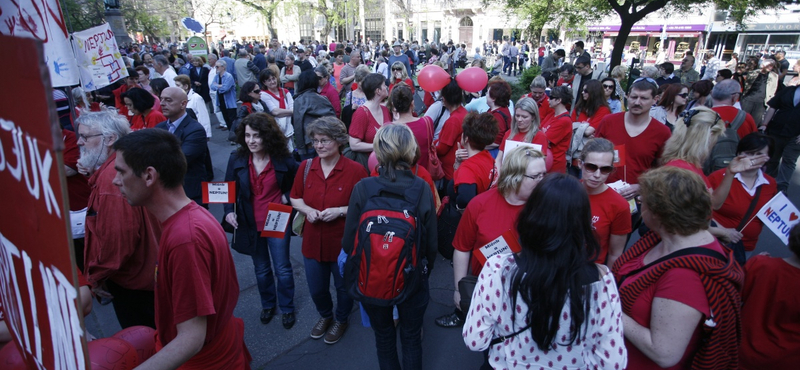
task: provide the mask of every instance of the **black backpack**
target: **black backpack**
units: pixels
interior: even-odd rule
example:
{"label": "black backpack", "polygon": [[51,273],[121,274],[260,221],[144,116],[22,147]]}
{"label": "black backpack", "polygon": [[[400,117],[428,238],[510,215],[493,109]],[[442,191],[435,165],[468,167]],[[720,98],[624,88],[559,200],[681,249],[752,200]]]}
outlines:
{"label": "black backpack", "polygon": [[417,179],[411,187],[381,185],[376,177],[362,180],[366,193],[366,201],[361,214],[354,247],[345,264],[345,282],[349,294],[354,300],[378,306],[388,307],[401,303],[418,290],[423,274],[427,274],[427,260],[421,247],[422,227],[419,223],[417,206],[427,185],[423,180]]}
{"label": "black backpack", "polygon": [[736,157],[737,147],[740,139],[738,135],[737,131],[745,121],[746,116],[746,112],[740,109],[734,119],[726,129],[724,135],[720,136],[717,142],[712,149],[703,167],[704,174],[708,175],[720,169],[726,168],[734,157]]}

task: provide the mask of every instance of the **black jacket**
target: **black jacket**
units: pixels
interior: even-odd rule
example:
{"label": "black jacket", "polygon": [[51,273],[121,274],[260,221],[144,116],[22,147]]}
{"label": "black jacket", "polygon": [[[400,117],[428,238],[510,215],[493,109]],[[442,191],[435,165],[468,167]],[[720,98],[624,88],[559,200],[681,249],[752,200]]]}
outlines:
{"label": "black jacket", "polygon": [[[199,204],[202,203],[202,188],[201,183],[205,181],[211,181],[213,178],[213,169],[209,150],[207,144],[206,132],[202,125],[187,114],[173,133],[181,142],[181,148],[186,158],[187,164],[187,170],[184,180],[184,189],[187,196]],[[169,130],[167,120],[156,125],[156,128],[160,129]]]}
{"label": "black jacket", "polygon": [[[236,181],[236,212],[238,225],[233,249],[244,254],[251,255],[255,250],[255,243],[262,225],[256,225],[252,197],[252,191],[250,183],[249,156],[240,156],[237,151],[233,151],[230,156],[224,181]],[[284,158],[271,158],[272,164],[275,171],[276,179],[282,194],[289,200],[290,193],[298,167],[297,161],[290,157]],[[234,212],[234,204],[224,204],[224,215]]]}
{"label": "black jacket", "polygon": [[768,124],[767,129],[767,134],[783,137],[788,137],[793,138],[800,135],[800,104],[795,106],[793,101],[795,92],[800,87],[796,86],[787,87],[778,92],[768,103],[768,106],[777,110],[772,119]]}
{"label": "black jacket", "polygon": [[[211,101],[210,95],[209,82],[209,71],[207,68],[203,67],[200,68],[200,73],[198,74],[196,67],[192,66],[189,76],[192,83],[192,89],[197,93],[203,98],[206,103]],[[200,82],[201,86],[196,86],[194,82]]]}

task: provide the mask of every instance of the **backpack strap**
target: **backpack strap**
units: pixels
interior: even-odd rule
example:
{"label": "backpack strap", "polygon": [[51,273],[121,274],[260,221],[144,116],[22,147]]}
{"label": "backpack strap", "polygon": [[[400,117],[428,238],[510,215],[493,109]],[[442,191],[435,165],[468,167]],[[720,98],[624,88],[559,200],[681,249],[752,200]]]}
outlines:
{"label": "backpack strap", "polygon": [[434,122],[434,133],[437,128],[438,128],[440,120],[442,117],[444,112],[446,108],[443,103],[442,106],[442,107],[437,117]]}
{"label": "backpack strap", "polygon": [[731,123],[729,127],[734,130],[738,130],[744,122],[746,117],[746,113],[743,109],[739,109],[737,114],[736,116]]}
{"label": "backpack strap", "polygon": [[617,286],[621,287],[623,283],[626,279],[663,262],[676,258],[689,255],[702,255],[718,259],[724,262],[728,261],[726,257],[722,253],[703,247],[691,247],[682,249],[662,257],[657,260],[630,272],[621,277]]}
{"label": "backpack strap", "polygon": [[743,218],[740,222],[736,229],[737,231],[741,232],[748,222],[752,214],[755,209],[757,203],[760,198],[761,191],[763,187],[762,185],[758,185],[755,195],[748,208]]}

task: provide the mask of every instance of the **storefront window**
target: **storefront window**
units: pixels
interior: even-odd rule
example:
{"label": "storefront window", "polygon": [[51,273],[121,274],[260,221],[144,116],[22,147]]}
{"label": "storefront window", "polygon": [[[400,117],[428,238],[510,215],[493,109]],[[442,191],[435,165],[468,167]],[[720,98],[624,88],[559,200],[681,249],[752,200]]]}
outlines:
{"label": "storefront window", "polygon": [[754,55],[760,52],[765,49],[767,41],[768,35],[764,34],[745,34],[740,36],[739,41],[736,49],[741,51],[740,60],[744,57]]}
{"label": "storefront window", "polygon": [[798,45],[800,38],[800,34],[774,34],[770,36],[768,42],[768,49],[771,52],[775,52],[779,50],[791,51],[795,51],[800,50],[800,46],[799,48]]}

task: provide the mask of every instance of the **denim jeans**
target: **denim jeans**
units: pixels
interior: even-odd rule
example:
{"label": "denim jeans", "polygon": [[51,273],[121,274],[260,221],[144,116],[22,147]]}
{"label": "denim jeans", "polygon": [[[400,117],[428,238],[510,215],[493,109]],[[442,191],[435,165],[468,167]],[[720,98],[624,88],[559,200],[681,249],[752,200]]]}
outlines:
{"label": "denim jeans", "polygon": [[[417,370],[422,368],[421,330],[423,325],[423,317],[429,301],[428,276],[423,276],[419,290],[405,301],[397,305],[400,320],[399,325],[403,356],[403,364],[402,369],[409,370]],[[375,333],[378,361],[381,370],[397,370],[401,369],[397,351],[397,329],[394,325],[392,314],[392,307],[381,307],[361,303],[369,318],[372,328]]]}
{"label": "denim jeans", "polygon": [[256,250],[252,256],[258,288],[261,298],[262,309],[267,309],[276,307],[276,288],[273,273],[277,276],[277,302],[282,313],[289,313],[294,312],[294,306],[293,299],[295,286],[289,252],[291,232],[287,232],[283,239],[258,237],[256,243]]}
{"label": "denim jeans", "polygon": [[506,71],[510,68],[511,62],[510,58],[507,56],[503,56],[503,62],[504,60],[503,68],[503,72],[505,73],[509,73]]}
{"label": "denim jeans", "polygon": [[346,322],[353,306],[353,300],[349,295],[343,281],[337,262],[322,262],[312,259],[304,258],[307,281],[312,299],[320,316],[324,318],[334,317],[332,296],[330,292],[330,277],[333,276],[334,284],[336,291],[337,299],[337,303],[335,315],[335,320],[339,322]]}

